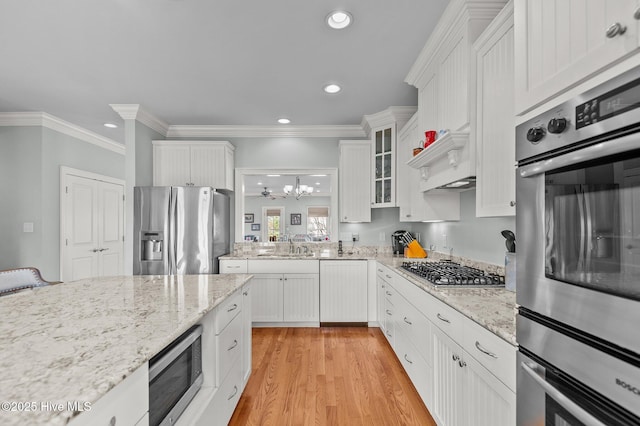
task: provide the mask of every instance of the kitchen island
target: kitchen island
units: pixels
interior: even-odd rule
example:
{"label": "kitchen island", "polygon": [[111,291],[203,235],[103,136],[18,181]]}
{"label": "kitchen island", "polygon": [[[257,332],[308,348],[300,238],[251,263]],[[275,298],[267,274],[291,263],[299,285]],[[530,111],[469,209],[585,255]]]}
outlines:
{"label": "kitchen island", "polygon": [[67,409],[69,401],[93,404],[106,394],[251,279],[251,275],[134,276],[111,277],[88,279],[30,290],[0,298],[0,311],[2,318],[0,325],[0,365],[2,372],[0,383],[0,399],[3,404],[0,419],[1,425],[63,425],[79,413]]}

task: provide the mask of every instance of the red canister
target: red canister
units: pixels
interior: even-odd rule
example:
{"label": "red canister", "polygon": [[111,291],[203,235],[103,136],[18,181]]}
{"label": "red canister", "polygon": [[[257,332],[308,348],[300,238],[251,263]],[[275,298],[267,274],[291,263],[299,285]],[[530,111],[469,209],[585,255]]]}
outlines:
{"label": "red canister", "polygon": [[424,147],[426,148],[436,140],[436,136],[437,132],[433,130],[428,130],[430,131],[425,131],[425,138]]}

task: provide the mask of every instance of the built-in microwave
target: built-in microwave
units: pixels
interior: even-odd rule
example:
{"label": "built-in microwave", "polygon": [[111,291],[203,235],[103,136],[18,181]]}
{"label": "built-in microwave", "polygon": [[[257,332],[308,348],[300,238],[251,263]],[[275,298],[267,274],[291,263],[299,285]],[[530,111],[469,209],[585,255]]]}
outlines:
{"label": "built-in microwave", "polygon": [[173,425],[194,397],[202,385],[203,381],[202,368],[202,326],[196,325],[188,330],[149,361],[149,426],[158,426]]}

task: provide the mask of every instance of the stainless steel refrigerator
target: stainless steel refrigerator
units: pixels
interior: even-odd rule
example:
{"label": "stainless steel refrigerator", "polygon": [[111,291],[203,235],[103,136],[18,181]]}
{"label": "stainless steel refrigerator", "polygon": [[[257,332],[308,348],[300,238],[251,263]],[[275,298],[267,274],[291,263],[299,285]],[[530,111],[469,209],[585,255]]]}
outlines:
{"label": "stainless steel refrigerator", "polygon": [[229,207],[229,197],[208,187],[134,187],[134,260],[133,271],[134,275],[199,274],[218,274],[218,257],[229,253],[230,244]]}

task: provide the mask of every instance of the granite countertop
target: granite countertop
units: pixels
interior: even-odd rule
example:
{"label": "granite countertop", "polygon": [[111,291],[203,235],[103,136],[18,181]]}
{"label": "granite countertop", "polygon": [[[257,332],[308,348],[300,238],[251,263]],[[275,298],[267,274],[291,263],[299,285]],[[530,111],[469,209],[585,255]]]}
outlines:
{"label": "granite countertop", "polygon": [[[66,407],[67,401],[95,402],[185,331],[249,280],[251,275],[227,275],[143,276],[108,277],[82,280],[44,287],[0,297],[0,311],[2,318],[0,325],[0,402],[49,402],[62,403]],[[74,414],[70,411],[57,411],[8,412],[3,409],[0,413],[0,425],[65,425]]]}
{"label": "granite countertop", "polygon": [[417,286],[458,311],[511,344],[516,346],[516,293],[500,288],[439,288],[425,281],[419,279],[414,275],[400,268],[403,259],[385,257],[387,258],[377,258],[379,262],[388,267]]}

